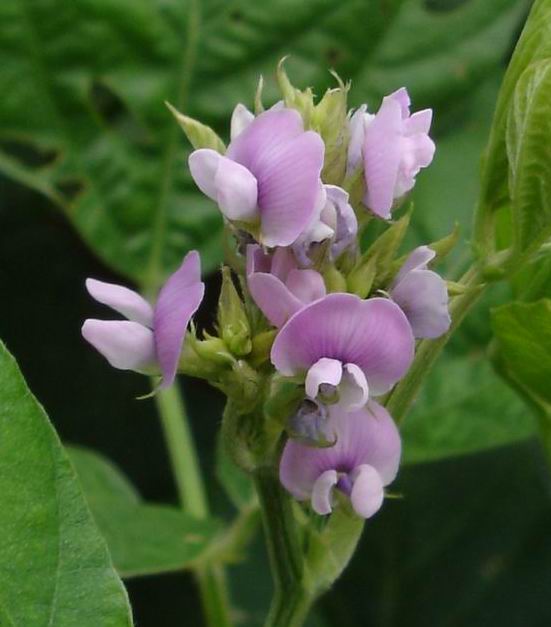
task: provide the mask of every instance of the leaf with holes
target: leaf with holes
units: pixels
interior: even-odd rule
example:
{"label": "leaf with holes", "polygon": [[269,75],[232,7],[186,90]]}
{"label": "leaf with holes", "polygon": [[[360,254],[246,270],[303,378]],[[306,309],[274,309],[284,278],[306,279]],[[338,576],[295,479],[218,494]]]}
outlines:
{"label": "leaf with holes", "polygon": [[106,545],[94,523],[83,496],[74,471],[44,411],[30,392],[13,358],[0,342],[0,625],[19,627],[40,627],[44,625],[94,627],[129,627],[132,623],[126,592],[112,565]]}
{"label": "leaf with holes", "polygon": [[173,507],[144,503],[133,487],[115,465],[96,453],[84,449],[71,447],[68,452],[75,466],[87,500],[97,524],[108,544],[114,564],[121,576],[127,577],[181,570],[200,558],[220,531],[220,525],[214,520],[199,520]]}
{"label": "leaf with holes", "polygon": [[[61,206],[91,248],[113,267],[148,288],[155,288],[191,247],[200,249],[205,269],[213,269],[222,256],[221,219],[215,205],[196,191],[185,166],[188,146],[163,102],[168,100],[181,111],[210,125],[227,138],[230,114],[234,104],[247,98],[250,105],[259,74],[271,75],[279,58],[291,52],[289,71],[296,85],[312,85],[319,94],[330,84],[329,66],[355,82],[355,104],[368,99],[373,108],[383,94],[405,84],[411,88],[416,107],[433,106],[438,110],[470,97],[471,89],[500,65],[524,6],[516,0],[469,0],[451,8],[420,0],[356,1],[313,0],[252,3],[247,0],[191,0],[182,3],[175,0],[72,0],[3,0],[0,4],[0,47],[4,53],[0,74],[0,171],[41,192]],[[280,98],[270,80],[264,96],[269,103]]]}

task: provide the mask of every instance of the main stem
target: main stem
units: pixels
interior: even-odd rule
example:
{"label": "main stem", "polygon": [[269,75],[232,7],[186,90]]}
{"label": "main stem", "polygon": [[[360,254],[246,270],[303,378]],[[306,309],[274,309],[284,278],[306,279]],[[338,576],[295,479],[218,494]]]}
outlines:
{"label": "main stem", "polygon": [[[208,517],[209,513],[207,499],[197,456],[183,401],[178,388],[175,384],[168,388],[158,391],[155,397],[158,408],[181,504],[183,510],[200,519]],[[195,573],[199,588],[206,621],[210,627],[231,627],[230,607],[224,571],[220,564],[206,564],[199,566]]]}
{"label": "main stem", "polygon": [[299,627],[303,623],[314,600],[314,596],[305,589],[303,573],[303,555],[294,519],[290,497],[283,489],[279,480],[272,468],[265,467],[255,471],[255,485],[259,499],[274,585],[274,594],[265,627]]}

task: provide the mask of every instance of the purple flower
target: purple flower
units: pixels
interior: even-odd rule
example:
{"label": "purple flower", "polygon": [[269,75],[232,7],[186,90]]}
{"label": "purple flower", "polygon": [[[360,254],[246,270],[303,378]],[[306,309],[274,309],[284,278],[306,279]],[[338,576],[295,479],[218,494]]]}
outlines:
{"label": "purple flower", "polygon": [[310,223],[322,201],[322,187],[320,175],[324,159],[324,145],[320,136],[312,131],[304,131],[302,119],[297,111],[276,106],[251,120],[244,107],[235,111],[232,122],[234,136],[224,157],[210,148],[197,150],[189,156],[189,165],[193,178],[201,191],[217,202],[223,214],[230,220],[247,224],[251,229],[258,230],[261,243],[269,247],[290,245]]}
{"label": "purple flower", "polygon": [[401,268],[392,285],[389,293],[393,301],[397,303],[404,312],[410,323],[415,337],[420,338],[435,338],[444,334],[449,328],[451,321],[448,309],[448,293],[446,283],[436,272],[427,269],[427,264],[434,258],[436,253],[427,246],[420,246],[412,251]]}
{"label": "purple flower", "polygon": [[348,168],[353,170],[363,152],[364,171],[366,186],[364,204],[380,217],[389,219],[394,200],[401,197],[413,188],[416,176],[421,169],[428,166],[433,158],[435,146],[428,134],[432,119],[432,110],[426,109],[410,115],[410,99],[406,88],[401,88],[383,99],[382,105],[376,115],[367,114],[364,107],[360,107],[350,120],[351,138],[348,157]]}
{"label": "purple flower", "polygon": [[346,249],[355,245],[358,226],[357,219],[353,209],[349,203],[349,194],[338,186],[330,185],[324,185],[325,201],[319,214],[315,216],[311,223],[297,239],[293,245],[293,249],[299,262],[303,267],[312,264],[309,257],[313,246],[330,239],[330,246],[329,250],[331,260],[337,259]]}
{"label": "purple flower", "polygon": [[273,254],[266,254],[259,245],[248,245],[247,250],[247,278],[249,290],[255,302],[270,322],[276,327],[280,327],[295,313],[309,303],[326,295],[325,285],[322,277],[317,271],[298,269],[293,253],[289,248],[276,248]]}
{"label": "purple flower", "polygon": [[169,277],[160,292],[154,308],[136,292],[125,287],[90,279],[86,281],[87,290],[95,300],[110,307],[125,316],[127,320],[106,320],[87,319],[82,328],[83,337],[103,355],[113,367],[125,370],[133,370],[143,373],[161,372],[163,377],[162,387],[169,386],[174,380],[188,323],[199,306],[204,294],[204,285],[200,279],[200,257],[195,250],[186,255],[179,269]]}
{"label": "purple flower", "polygon": [[358,515],[367,518],[373,516],[381,507],[384,497],[384,488],[394,480],[398,471],[401,453],[401,443],[399,434],[394,422],[386,409],[371,400],[364,409],[348,412],[335,405],[329,407],[329,416],[326,427],[328,439],[337,441],[331,448],[314,448],[290,439],[285,446],[280,463],[280,480],[287,490],[298,500],[311,500],[312,509],[322,516],[332,512],[332,490],[336,489],[349,496],[353,507]]}
{"label": "purple flower", "polygon": [[414,341],[410,324],[399,306],[390,300],[382,298],[363,300],[354,294],[334,293],[307,305],[291,317],[281,329],[274,342],[271,353],[271,360],[278,371],[285,376],[305,375],[305,387],[308,398],[334,402],[336,395],[342,405],[350,409],[362,407],[370,395],[377,395],[387,392],[405,374],[413,359]]}

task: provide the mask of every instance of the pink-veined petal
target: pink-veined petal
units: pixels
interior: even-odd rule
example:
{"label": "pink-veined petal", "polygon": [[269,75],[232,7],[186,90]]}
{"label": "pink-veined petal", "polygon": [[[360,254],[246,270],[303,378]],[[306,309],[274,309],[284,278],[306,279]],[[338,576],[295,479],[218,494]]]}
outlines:
{"label": "pink-veined petal", "polygon": [[185,257],[179,269],[170,276],[160,291],[154,311],[154,333],[156,353],[163,377],[162,387],[168,387],[174,380],[186,331],[191,318],[198,308],[204,295],[204,286],[200,278],[200,261],[199,254],[195,251],[191,251]]}
{"label": "pink-veined petal", "polygon": [[89,278],[85,282],[87,292],[97,301],[110,307],[114,310],[120,313],[128,319],[149,327],[153,325],[153,309],[149,303],[140,295],[135,291],[120,285],[108,283]]}
{"label": "pink-veined petal", "polygon": [[321,298],[326,295],[326,287],[322,275],[318,272],[314,270],[302,270],[296,269],[290,271],[286,281],[286,285],[293,295],[299,299],[302,303],[306,304]]}
{"label": "pink-veined petal", "polygon": [[256,304],[266,317],[274,326],[279,327],[283,325],[289,318],[301,308],[303,304],[297,297],[292,294],[282,281],[273,274],[257,272],[249,275],[247,279],[249,290]]}
{"label": "pink-veined petal", "polygon": [[336,359],[344,363],[353,363],[359,366],[365,375],[372,393],[376,395],[386,392],[405,374],[413,358],[414,340],[409,322],[400,308],[390,300],[381,298],[363,300],[352,294],[334,293],[307,305],[298,312],[283,326],[275,340],[271,353],[272,362],[280,373],[287,376],[304,373],[322,357]]}

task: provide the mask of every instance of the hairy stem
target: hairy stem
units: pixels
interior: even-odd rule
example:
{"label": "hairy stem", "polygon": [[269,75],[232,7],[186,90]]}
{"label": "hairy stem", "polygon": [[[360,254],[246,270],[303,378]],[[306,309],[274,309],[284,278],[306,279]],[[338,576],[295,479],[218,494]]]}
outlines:
{"label": "hairy stem", "polygon": [[448,332],[437,339],[426,339],[419,342],[413,362],[407,374],[397,385],[389,396],[385,404],[389,412],[398,424],[404,419],[410,409],[425,378],[446,344],[461,323],[468,312],[481,296],[486,286],[481,280],[479,272],[473,267],[462,277],[460,284],[465,287],[465,292],[453,298],[450,305],[450,312],[452,323]]}
{"label": "hairy stem", "polygon": [[272,468],[260,468],[255,473],[255,484],[261,508],[264,530],[274,584],[274,592],[272,602],[266,622],[266,627],[299,627],[304,621],[314,599],[304,586],[303,571],[303,555],[293,514],[291,499],[282,486]]}
{"label": "hairy stem", "polygon": [[[209,513],[207,500],[197,455],[183,402],[177,385],[172,385],[170,388],[158,391],[155,398],[160,415],[181,505],[183,510],[198,518],[206,518]],[[199,588],[206,622],[211,627],[231,627],[230,607],[224,571],[220,564],[203,563],[194,570]]]}

